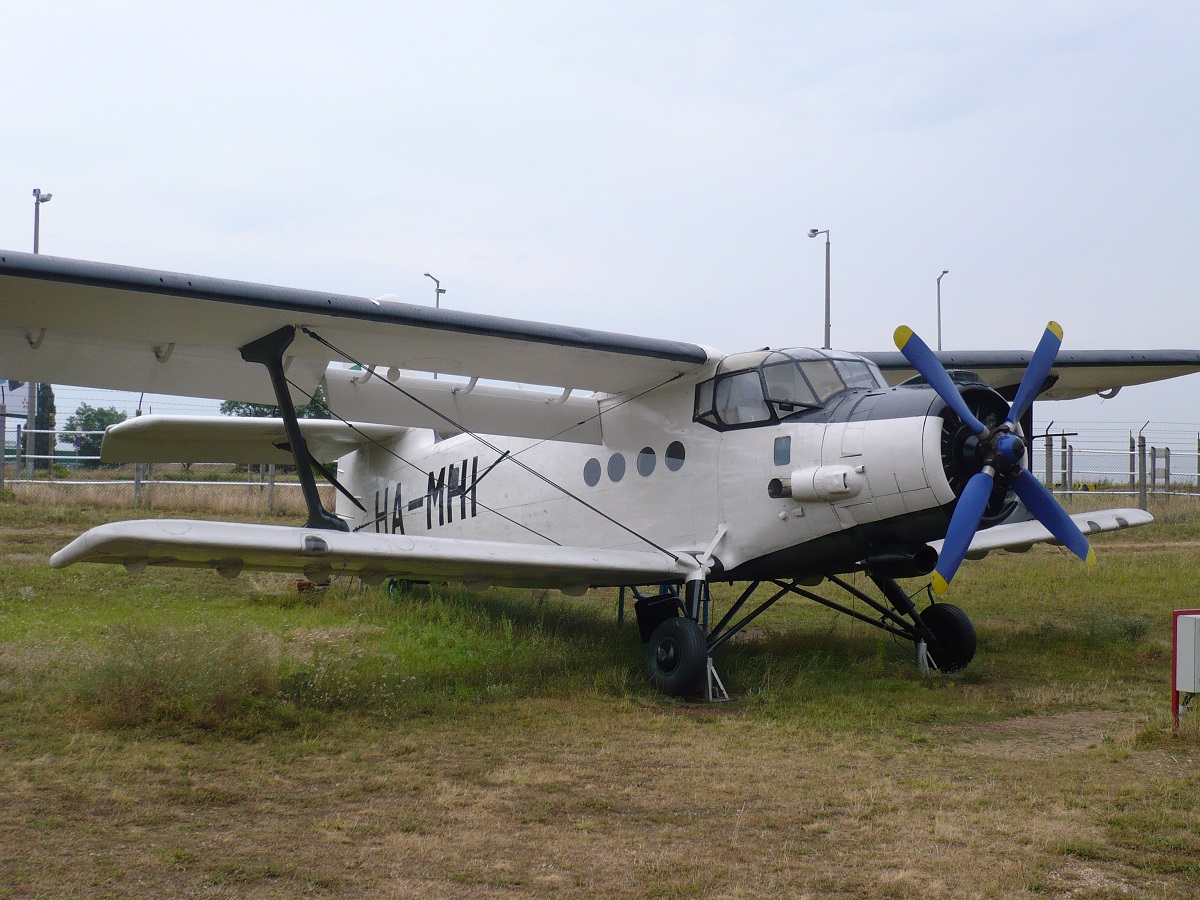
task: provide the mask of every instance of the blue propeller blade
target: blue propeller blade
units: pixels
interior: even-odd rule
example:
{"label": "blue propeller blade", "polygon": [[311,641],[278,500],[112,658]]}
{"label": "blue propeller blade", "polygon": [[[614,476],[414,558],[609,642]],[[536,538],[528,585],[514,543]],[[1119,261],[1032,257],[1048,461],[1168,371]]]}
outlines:
{"label": "blue propeller blade", "polygon": [[933,574],[932,587],[935,594],[944,594],[960,566],[977,529],[993,489],[993,475],[986,467],[969,480],[960,497],[948,527],[946,536]]}
{"label": "blue propeller blade", "polygon": [[1012,480],[1012,487],[1030,512],[1046,527],[1063,546],[1090,565],[1095,564],[1095,553],[1084,535],[1051,493],[1027,470],[1022,469]]}
{"label": "blue propeller blade", "polygon": [[1025,372],[1007,418],[1008,423],[1017,423],[1027,411],[1041,388],[1054,363],[1062,341],[1063,333],[1057,322],[1049,322]]}
{"label": "blue propeller blade", "polygon": [[952,380],[930,348],[908,326],[899,326],[894,333],[894,340],[897,347],[918,372],[933,388],[942,400],[978,435],[986,428],[969,409]]}

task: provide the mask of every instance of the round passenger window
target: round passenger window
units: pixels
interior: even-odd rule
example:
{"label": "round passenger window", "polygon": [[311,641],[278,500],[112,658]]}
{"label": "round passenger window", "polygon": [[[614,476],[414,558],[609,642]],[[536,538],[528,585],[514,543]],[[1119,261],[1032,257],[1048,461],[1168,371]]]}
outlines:
{"label": "round passenger window", "polygon": [[649,477],[654,471],[656,464],[656,458],[655,451],[650,447],[644,447],[638,454],[636,462],[637,469],[640,475],[644,477]]}
{"label": "round passenger window", "polygon": [[671,471],[678,471],[683,465],[685,457],[685,449],[683,443],[676,440],[667,447],[665,455],[665,460],[667,468]]}
{"label": "round passenger window", "polygon": [[592,458],[585,463],[583,471],[583,475],[585,482],[589,487],[593,487],[597,485],[601,476],[601,465],[598,459]]}
{"label": "round passenger window", "polygon": [[624,476],[626,469],[626,464],[623,455],[619,453],[615,453],[609,458],[607,469],[608,475],[611,481],[615,483],[621,481]]}

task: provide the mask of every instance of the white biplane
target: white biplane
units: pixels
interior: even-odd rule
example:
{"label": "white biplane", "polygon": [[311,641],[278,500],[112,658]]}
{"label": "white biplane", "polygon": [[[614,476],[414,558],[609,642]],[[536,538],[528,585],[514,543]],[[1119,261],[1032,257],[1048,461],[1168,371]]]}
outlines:
{"label": "white biplane", "polygon": [[[369,299],[13,252],[0,252],[0,357],[6,378],[277,404],[281,419],[140,417],[108,429],[102,455],[110,462],[296,462],[309,514],[303,527],[158,519],[117,522],[95,527],[52,556],[56,568],[80,562],[209,568],[231,578],[246,570],[302,572],[312,580],[347,574],[374,585],[388,579],[561,589],[571,595],[600,585],[632,589],[650,680],[672,695],[719,691],[711,654],[781,596],[805,596],[915,643],[918,661],[947,672],[968,665],[975,651],[974,627],[962,609],[940,601],[918,606],[895,579],[931,576],[931,595],[943,593],[965,557],[1053,540],[1085,560],[1094,557],[1085,535],[1143,524],[1151,517],[1138,509],[1115,509],[1070,516],[1024,466],[1034,397],[1071,398],[1200,371],[1200,351],[1057,353],[1063,332],[1051,322],[1035,352],[934,353],[906,327],[895,332],[900,353],[852,353],[810,349],[769,349],[726,355],[698,345],[410,305],[391,297]],[[710,622],[708,585],[713,581],[749,583],[720,621]],[[295,404],[311,398],[322,384],[333,420],[296,420]],[[808,590],[823,579],[868,606],[872,616]],[[336,507],[324,509],[313,473],[314,465],[338,488]],[[845,578],[863,571],[879,590],[876,597]],[[555,386],[556,391],[521,389],[516,383]]]}

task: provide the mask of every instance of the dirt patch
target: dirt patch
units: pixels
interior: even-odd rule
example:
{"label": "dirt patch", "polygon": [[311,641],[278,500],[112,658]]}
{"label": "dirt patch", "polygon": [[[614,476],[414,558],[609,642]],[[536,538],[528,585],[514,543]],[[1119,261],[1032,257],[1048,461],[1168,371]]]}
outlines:
{"label": "dirt patch", "polygon": [[1085,711],[1025,717],[963,726],[950,726],[937,730],[938,737],[954,745],[957,751],[965,754],[1002,758],[1049,759],[1065,754],[1096,748],[1119,733],[1131,732],[1135,726],[1126,713],[1100,710]]}

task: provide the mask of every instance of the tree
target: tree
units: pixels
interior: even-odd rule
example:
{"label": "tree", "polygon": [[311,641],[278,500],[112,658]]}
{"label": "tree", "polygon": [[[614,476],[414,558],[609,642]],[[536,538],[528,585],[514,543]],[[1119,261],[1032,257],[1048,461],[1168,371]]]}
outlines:
{"label": "tree", "polygon": [[[73,433],[77,430],[85,432],[102,431],[109,426],[126,420],[127,414],[118,410],[114,407],[102,408],[95,408],[85,402],[81,404],[73,415],[68,419],[65,427],[67,431]],[[84,434],[76,438],[78,452],[81,457],[99,457],[103,434]],[[100,464],[97,458],[80,460],[85,467],[96,467]]]}
{"label": "tree", "polygon": [[[228,400],[221,403],[220,412],[224,415],[247,417],[272,417],[277,418],[281,416],[280,408],[275,406]],[[328,419],[332,417],[326,406],[324,391],[322,386],[318,385],[310,402],[296,409],[297,417],[303,419]]]}
{"label": "tree", "polygon": [[56,413],[55,399],[51,383],[38,383],[36,398],[36,409],[34,423],[34,446],[35,468],[48,471],[51,463],[49,458],[53,439],[51,432],[55,429]]}

